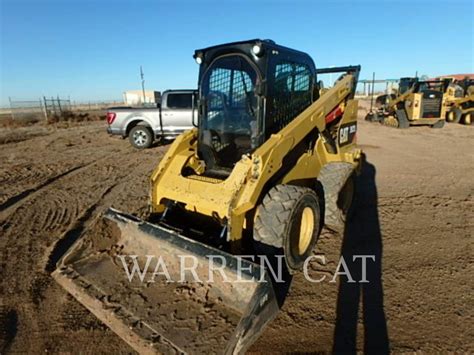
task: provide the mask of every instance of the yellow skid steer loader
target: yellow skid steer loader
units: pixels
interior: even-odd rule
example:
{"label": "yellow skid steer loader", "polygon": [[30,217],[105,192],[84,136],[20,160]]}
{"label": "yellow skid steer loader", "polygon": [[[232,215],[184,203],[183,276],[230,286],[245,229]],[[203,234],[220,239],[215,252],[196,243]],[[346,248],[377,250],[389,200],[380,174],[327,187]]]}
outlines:
{"label": "yellow skid steer loader", "polygon": [[[340,233],[350,212],[354,188],[354,177],[360,164],[361,151],[356,148],[357,114],[358,105],[354,97],[360,66],[323,69],[316,69],[313,60],[305,53],[278,45],[269,40],[250,40],[209,47],[195,52],[194,57],[199,66],[199,88],[196,102],[195,129],[184,133],[175,140],[151,176],[150,220],[145,221],[113,209],[106,211],[108,234],[103,239],[80,237],[60,260],[53,275],[57,282],[129,344],[140,353],[243,353],[256,340],[266,324],[274,318],[279,310],[280,278],[272,265],[280,265],[289,274],[299,271],[314,248],[323,225]],[[320,95],[317,73],[342,73],[333,87]]]}
{"label": "yellow skid steer loader", "polygon": [[446,121],[454,123],[459,123],[461,122],[467,125],[473,125],[474,105],[474,79],[465,79],[457,82],[449,96],[447,102],[448,111],[446,115]]}
{"label": "yellow skid steer loader", "polygon": [[398,93],[395,95],[383,95],[377,98],[377,102],[383,101],[381,106],[375,109],[371,106],[370,110],[365,119],[374,122],[379,122],[385,125],[397,128],[406,128],[417,125],[428,125],[434,128],[444,128],[446,112],[446,103],[448,96],[447,92],[450,82],[449,80],[437,80],[421,81],[416,78],[401,78]]}

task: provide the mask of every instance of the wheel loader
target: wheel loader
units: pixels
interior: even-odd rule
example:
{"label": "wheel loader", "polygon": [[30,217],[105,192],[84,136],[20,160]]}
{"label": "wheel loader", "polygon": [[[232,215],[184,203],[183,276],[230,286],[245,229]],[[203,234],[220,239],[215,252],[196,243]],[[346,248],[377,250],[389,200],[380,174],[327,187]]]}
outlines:
{"label": "wheel loader", "polygon": [[[150,200],[150,216],[146,221],[112,208],[105,212],[107,236],[99,240],[85,236],[79,237],[58,262],[52,275],[59,284],[139,353],[244,353],[278,312],[281,302],[280,294],[285,281],[270,265],[281,265],[285,276],[299,272],[315,247],[322,226],[341,233],[350,214],[354,187],[353,175],[358,173],[362,154],[356,143],[358,105],[354,97],[360,66],[318,69],[308,54],[276,44],[272,41],[258,39],[219,45],[195,51],[194,58],[199,65],[198,94],[194,119],[195,128],[182,134],[176,139],[151,175]],[[341,73],[333,87],[321,94],[317,79],[319,73]],[[130,278],[129,272],[134,266],[142,270],[141,278]],[[147,268],[154,260],[159,260],[153,269]]]}
{"label": "wheel loader", "polygon": [[398,92],[394,96],[384,95],[383,103],[375,109],[371,106],[370,110],[365,119],[374,122],[379,122],[385,125],[397,128],[407,128],[414,125],[428,125],[434,128],[442,128],[445,122],[447,94],[446,93],[450,83],[450,80],[437,80],[421,81],[416,78],[401,78]]}
{"label": "wheel loader", "polygon": [[449,95],[446,103],[447,107],[446,122],[459,123],[461,122],[467,125],[473,125],[474,105],[474,80],[466,78],[466,79],[456,82],[456,89],[452,89],[453,92]]}

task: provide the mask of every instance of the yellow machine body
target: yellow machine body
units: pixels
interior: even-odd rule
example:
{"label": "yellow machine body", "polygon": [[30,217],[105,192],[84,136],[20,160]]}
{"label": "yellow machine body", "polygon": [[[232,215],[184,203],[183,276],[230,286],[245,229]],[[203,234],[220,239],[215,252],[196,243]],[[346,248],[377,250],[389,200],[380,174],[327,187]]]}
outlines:
{"label": "yellow machine body", "polygon": [[[250,156],[244,155],[236,165],[227,179],[222,180],[200,176],[199,172],[204,162],[200,161],[196,154],[197,130],[191,130],[178,137],[151,176],[151,208],[153,212],[160,213],[164,211],[166,200],[177,201],[185,204],[187,210],[194,211],[209,216],[215,216],[228,222],[227,240],[232,241],[239,240],[246,225],[246,213],[255,208],[263,193],[266,185],[284,163],[284,159],[302,139],[315,129],[322,132],[326,127],[325,117],[350,94],[354,79],[352,75],[348,74],[278,133],[273,135]],[[324,139],[320,137],[314,147],[301,155],[292,169],[276,183],[304,184],[317,178],[322,167],[329,162],[348,162],[357,167],[362,153],[356,147],[354,141],[346,145],[340,146],[337,152],[331,154],[324,143]],[[346,104],[342,104],[344,113],[337,132],[337,138],[340,143],[347,135],[355,132],[347,132],[347,123],[356,122],[358,102],[350,99]],[[183,176],[182,172],[187,166],[196,171],[196,175]]]}
{"label": "yellow machine body", "polygon": [[[358,102],[353,99],[360,66],[318,69],[307,54],[278,45],[270,41],[253,40],[212,47],[196,51],[195,57],[200,65],[200,80],[198,105],[199,127],[181,134],[171,145],[151,176],[150,196],[151,214],[147,220],[110,208],[98,222],[98,228],[85,231],[63,255],[52,275],[60,285],[139,353],[159,354],[190,353],[243,354],[276,316],[282,303],[283,286],[288,288],[292,278],[277,283],[264,260],[275,261],[275,254],[265,253],[272,247],[283,251],[287,276],[300,270],[315,246],[323,225],[337,232],[344,227],[353,195],[354,172],[358,171],[362,154],[356,145]],[[248,140],[229,154],[228,146],[215,148],[221,165],[215,164],[205,150],[210,145],[204,134],[218,131],[210,122],[217,117],[207,114],[214,109],[213,102],[228,102],[221,106],[231,132],[233,145],[245,134]],[[344,73],[332,87],[320,93],[316,80],[316,73]],[[274,207],[278,203],[283,216],[277,222],[263,217],[273,217]],[[284,118],[265,109],[280,105],[285,107]],[[220,86],[229,95],[220,94],[210,85],[225,82],[229,84]],[[130,271],[143,270],[141,278],[127,278]],[[284,231],[273,239],[265,239],[275,229]],[[247,242],[250,235],[254,242],[249,249]],[[186,260],[195,262],[193,267],[186,266]],[[256,249],[264,244],[263,253]],[[148,268],[151,259],[157,262]],[[227,108],[233,104],[233,114]],[[275,88],[282,89],[277,96]]]}

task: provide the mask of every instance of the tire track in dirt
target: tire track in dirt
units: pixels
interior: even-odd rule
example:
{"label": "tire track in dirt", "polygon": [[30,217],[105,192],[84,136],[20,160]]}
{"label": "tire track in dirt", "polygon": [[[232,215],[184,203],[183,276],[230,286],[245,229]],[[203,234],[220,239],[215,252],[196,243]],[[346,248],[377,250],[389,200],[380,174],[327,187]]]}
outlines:
{"label": "tire track in dirt", "polygon": [[[56,264],[64,253],[73,245],[75,241],[83,235],[85,231],[95,227],[100,217],[105,210],[111,206],[114,200],[121,199],[117,195],[130,185],[129,180],[138,173],[132,169],[128,169],[135,163],[131,164],[123,170],[126,171],[133,170],[123,177],[121,181],[110,186],[102,193],[99,199],[87,209],[82,214],[68,230],[61,236],[47,253],[48,257],[47,261],[45,264],[45,271],[51,273],[55,268]],[[138,210],[143,210],[144,205]],[[127,199],[122,199],[123,201]]]}
{"label": "tire track in dirt", "polygon": [[[42,183],[32,188],[29,188],[11,197],[6,201],[0,205],[0,221],[4,220],[19,206],[31,199],[33,199],[39,194],[43,193],[45,189],[49,188],[51,184],[55,183],[56,181],[67,177],[71,178],[81,173],[81,171],[91,166],[100,166],[100,163],[110,161],[112,161],[124,155],[121,153],[114,153],[116,154],[106,155],[89,162],[72,167],[52,177],[48,178]],[[52,186],[53,190],[56,186]]]}
{"label": "tire track in dirt", "polygon": [[[53,281],[50,276],[50,272],[45,268],[44,272],[36,272],[29,286],[28,291],[31,303],[25,303],[19,312],[21,316],[27,315],[23,319],[22,326],[32,333],[39,332],[42,327],[41,322],[42,317],[37,315],[41,310],[41,305],[45,298],[44,293],[52,285]],[[65,235],[65,240],[73,242],[79,235],[84,222],[88,220],[96,209],[100,202],[106,195],[110,193],[117,184],[113,184],[105,189],[92,204],[85,209],[82,213],[78,214],[78,218],[68,223],[73,225],[62,235]],[[47,230],[47,226],[51,226],[56,225],[52,222],[61,223],[61,219],[50,218],[51,214],[48,210],[48,223],[39,228]],[[72,218],[71,210],[63,209],[61,213],[56,215],[68,215],[68,221]],[[46,256],[50,253],[46,252],[42,254],[42,260],[47,260]],[[44,267],[45,261],[38,261],[40,267]],[[55,267],[53,263],[51,267]],[[64,247],[68,247],[66,244]],[[92,324],[98,324],[97,322]]]}
{"label": "tire track in dirt", "polygon": [[[16,295],[8,299],[11,307],[16,308],[16,298],[22,298],[23,304],[17,312],[22,325],[21,332],[25,337],[25,332],[36,334],[40,334],[42,325],[38,323],[38,312],[42,312],[42,304],[45,299],[44,292],[53,286],[48,270],[52,269],[61,251],[73,243],[94,220],[94,217],[111,204],[117,194],[122,195],[130,180],[141,174],[150,175],[138,169],[133,169],[138,152],[134,151],[127,154],[116,152],[61,175],[26,196],[2,212],[5,217],[0,227],[2,235],[0,239],[0,248],[2,255],[0,290],[2,295]],[[47,344],[37,339],[24,349],[45,348]],[[14,274],[27,275],[23,278],[17,278]],[[92,322],[102,328],[101,323]],[[25,297],[32,301],[25,303]],[[48,258],[52,250],[52,256]]]}
{"label": "tire track in dirt", "polygon": [[[35,187],[22,191],[22,192],[8,198],[5,202],[0,205],[0,212],[1,212],[16,204],[22,200],[26,198],[32,194],[46,187],[57,180],[75,171],[84,167],[84,165],[79,165],[65,171],[57,175],[47,179],[46,181],[40,184]],[[0,213],[0,219],[2,219],[2,215]]]}
{"label": "tire track in dirt", "polygon": [[46,272],[50,273],[54,271],[56,264],[62,256],[74,243],[82,234],[86,228],[90,225],[92,217],[98,215],[100,210],[102,209],[103,203],[101,203],[108,194],[110,194],[117,184],[113,184],[106,189],[101,195],[97,202],[89,206],[76,220],[72,225],[53,245],[51,249],[45,253],[49,255],[47,259],[46,265],[44,268]]}
{"label": "tire track in dirt", "polygon": [[[72,130],[59,130],[51,131],[50,135],[39,140],[34,144],[27,142],[16,144],[3,148],[0,157],[0,204],[11,198],[22,193],[27,190],[34,190],[47,181],[75,167],[88,165],[101,158],[108,157],[115,153],[121,153],[126,156],[131,147],[121,144],[119,140],[110,140],[99,126],[95,125],[88,127],[76,127]],[[95,139],[90,138],[95,135]]]}
{"label": "tire track in dirt", "polygon": [[[115,184],[120,175],[114,176],[114,168],[104,165],[104,157],[80,169],[76,169],[73,173],[65,175],[63,179],[57,179],[32,195],[29,199],[13,210],[0,226],[3,235],[0,241],[0,246],[3,253],[3,260],[9,260],[9,266],[16,254],[28,250],[27,257],[32,258],[31,254],[37,251],[33,244],[50,244],[54,237],[63,230],[73,221],[83,209],[87,209],[90,200],[96,200],[97,195],[95,192],[103,186],[109,187]],[[21,242],[16,239],[18,234],[25,236]],[[5,266],[0,272],[3,275],[7,271]],[[37,257],[41,255],[33,255]]]}
{"label": "tire track in dirt", "polygon": [[44,269],[34,281],[31,286],[30,293],[33,302],[37,307],[44,299],[44,291],[49,287],[52,282],[52,280],[49,275],[54,269],[57,262],[64,253],[81,235],[86,225],[101,205],[101,201],[118,185],[114,184],[105,189],[99,196],[96,201],[86,208],[83,212],[78,215],[77,219],[69,224],[70,226],[52,245],[43,255],[43,261],[38,264]]}
{"label": "tire track in dirt", "polygon": [[[3,147],[0,159],[2,167],[0,171],[1,179],[0,202],[10,201],[0,210],[0,305],[9,312],[7,317],[0,317],[0,354],[5,349],[3,340],[8,339],[8,349],[12,352],[34,352],[52,349],[58,345],[68,352],[76,337],[86,338],[83,348],[93,352],[104,338],[116,351],[122,348],[112,345],[120,343],[86,310],[66,295],[44,270],[48,255],[57,238],[73,227],[78,219],[88,219],[87,212],[94,215],[96,206],[101,204],[102,194],[111,192],[118,183],[127,179],[133,164],[137,164],[137,158],[149,154],[135,151],[119,140],[109,139],[101,127],[86,127],[72,130],[56,131],[37,140],[12,144]],[[69,333],[72,319],[68,312],[72,309],[83,316],[79,320],[77,333]],[[13,314],[17,330],[6,334],[2,330],[1,324],[12,324]],[[67,299],[66,303],[57,304],[63,299]],[[48,298],[48,292],[54,296]]]}

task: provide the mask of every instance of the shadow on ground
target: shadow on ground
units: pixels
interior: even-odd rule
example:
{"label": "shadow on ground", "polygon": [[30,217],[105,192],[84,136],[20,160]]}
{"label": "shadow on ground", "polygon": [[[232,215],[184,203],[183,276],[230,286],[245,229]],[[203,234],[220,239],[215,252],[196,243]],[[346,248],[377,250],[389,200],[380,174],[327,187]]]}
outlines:
{"label": "shadow on ground", "polygon": [[[376,169],[372,164],[364,161],[361,174],[357,179],[357,185],[354,214],[348,223],[345,230],[341,253],[346,263],[354,282],[350,282],[349,276],[341,276],[339,287],[337,305],[337,317],[334,335],[333,353],[355,353],[357,349],[357,329],[359,310],[361,306],[362,320],[364,331],[364,353],[385,354],[389,352],[389,341],[383,303],[382,266],[382,240],[377,205],[377,190],[375,181]],[[375,261],[366,258],[366,283],[357,282],[363,279],[362,259],[358,258],[354,261],[353,255],[367,255],[375,257]]]}

